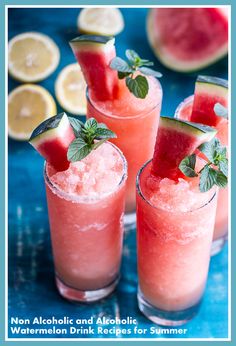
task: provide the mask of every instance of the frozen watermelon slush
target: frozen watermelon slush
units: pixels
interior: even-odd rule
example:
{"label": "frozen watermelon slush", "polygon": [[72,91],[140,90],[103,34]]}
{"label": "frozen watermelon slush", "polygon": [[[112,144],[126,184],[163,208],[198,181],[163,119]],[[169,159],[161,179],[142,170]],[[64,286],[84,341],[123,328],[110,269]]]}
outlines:
{"label": "frozen watermelon slush", "polygon": [[[193,128],[188,124],[180,122],[174,119],[161,117],[153,160],[146,163],[139,172],[137,179],[137,241],[139,288],[138,297],[139,308],[149,319],[158,324],[171,326],[183,324],[193,317],[197,312],[204,289],[207,278],[216,209],[216,189],[214,188],[204,193],[199,191],[199,177],[193,178],[187,178],[183,176],[178,167],[180,162],[187,153],[192,154],[197,147],[204,141],[210,140],[212,133],[207,134]],[[196,164],[201,168],[203,163],[200,159]]]}
{"label": "frozen watermelon slush", "polygon": [[[214,126],[217,130],[216,136],[221,142],[224,146],[228,147],[228,119],[220,118],[213,114],[209,121],[209,116],[212,112],[214,104],[218,102],[224,105],[224,106],[228,106],[228,94],[224,92],[220,91],[216,92],[218,88],[213,88],[212,93],[209,93],[203,85],[203,96],[199,96],[200,100],[200,107],[201,111],[199,117],[199,113],[195,113],[195,121],[205,123],[210,121],[210,125]],[[216,215],[216,219],[214,233],[212,249],[212,255],[218,253],[222,248],[227,238],[228,230],[228,188],[220,189],[218,197],[218,203]],[[177,108],[175,114],[176,117],[183,120],[192,120],[192,113],[194,102],[194,94],[185,99]],[[212,86],[214,87],[217,80],[213,77],[208,77],[213,84]],[[227,81],[222,80],[224,85]]]}
{"label": "frozen watermelon slush", "polygon": [[[81,67],[88,85],[88,100],[87,117],[94,117],[100,122],[104,123],[117,134],[117,138],[111,141],[120,148],[124,154],[128,162],[128,176],[126,198],[126,212],[131,213],[135,211],[135,178],[140,167],[152,156],[158,124],[162,100],[162,91],[160,83],[153,77],[148,77],[149,90],[147,96],[143,99],[135,97],[128,89],[124,79],[118,79],[117,75],[117,71],[112,70],[109,65],[111,61],[116,55],[114,40],[110,38],[104,38],[104,43],[84,42],[73,40],[70,43],[77,60]],[[91,40],[94,38],[86,36]]]}

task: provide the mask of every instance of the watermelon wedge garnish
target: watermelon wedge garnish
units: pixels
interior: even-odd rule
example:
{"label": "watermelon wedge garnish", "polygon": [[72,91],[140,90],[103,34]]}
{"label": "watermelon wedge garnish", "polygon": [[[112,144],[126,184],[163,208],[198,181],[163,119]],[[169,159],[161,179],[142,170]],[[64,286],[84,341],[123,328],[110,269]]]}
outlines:
{"label": "watermelon wedge garnish", "polygon": [[112,59],[116,56],[116,52],[114,44],[115,40],[113,37],[100,36],[92,35],[82,35],[70,41],[70,45],[79,64],[81,68],[90,91],[93,93],[93,97],[100,101],[112,99],[114,98],[117,92],[118,80],[117,72],[111,69],[109,65]]}
{"label": "watermelon wedge garnish", "polygon": [[215,135],[217,131],[212,127],[180,120],[168,117],[160,117],[159,125],[152,163],[152,173],[163,178],[168,178],[176,181],[180,178],[187,179],[180,170],[179,167],[180,162],[186,157],[194,153],[195,151],[202,143],[210,141]]}
{"label": "watermelon wedge garnish", "polygon": [[190,121],[200,123],[211,126],[217,126],[220,122],[224,121],[224,118],[216,115],[214,109],[215,104],[219,103],[228,109],[228,84],[227,80],[215,77],[205,76],[198,76],[195,86],[194,99],[192,113],[190,117]]}
{"label": "watermelon wedge garnish", "polygon": [[218,6],[205,8],[198,7],[196,8],[154,8],[150,10],[147,23],[147,30],[149,42],[155,53],[162,63],[173,70],[185,72],[197,70],[210,65],[226,55],[228,50],[228,8]]}
{"label": "watermelon wedge garnish", "polygon": [[46,161],[52,165],[57,171],[61,171],[66,170],[69,166],[69,162],[67,159],[67,151],[70,144],[75,137],[74,133],[66,113],[61,113],[48,119],[41,123],[33,132],[29,140],[30,144],[44,157]]}

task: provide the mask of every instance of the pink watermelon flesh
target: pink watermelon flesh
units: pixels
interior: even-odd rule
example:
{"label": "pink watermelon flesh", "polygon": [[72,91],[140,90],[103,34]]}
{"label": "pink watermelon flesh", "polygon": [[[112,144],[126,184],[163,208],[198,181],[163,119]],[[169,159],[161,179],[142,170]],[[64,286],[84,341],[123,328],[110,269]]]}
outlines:
{"label": "pink watermelon flesh", "polygon": [[118,79],[117,72],[111,69],[109,65],[112,59],[116,56],[116,52],[114,44],[114,39],[110,37],[87,35],[82,35],[75,39],[70,42],[71,47],[80,66],[84,75],[87,84],[94,97],[98,100],[103,101],[113,99],[116,95],[118,88]]}
{"label": "pink watermelon flesh", "polygon": [[196,70],[209,65],[227,54],[228,46],[228,16],[227,9],[214,7],[216,8],[164,8],[152,9],[149,18],[148,33],[150,42],[156,54],[165,65],[175,70],[184,71]]}
{"label": "pink watermelon flesh", "polygon": [[63,171],[68,168],[70,163],[67,159],[67,151],[70,144],[75,137],[74,133],[67,116],[64,112],[57,115],[48,119],[39,125],[33,132],[29,141],[32,146],[44,157],[46,161],[52,165],[56,171]]}
{"label": "pink watermelon flesh", "polygon": [[203,76],[199,76],[196,81],[192,113],[191,114],[190,121],[200,123],[211,126],[216,126],[224,120],[224,118],[216,115],[214,111],[214,107],[217,102],[228,108],[228,82],[223,79],[215,77]]}
{"label": "pink watermelon flesh", "polygon": [[160,120],[157,136],[152,163],[152,173],[162,178],[168,178],[176,181],[180,178],[186,178],[179,169],[179,164],[186,156],[190,155],[203,143],[212,139],[217,131],[210,127],[183,121],[167,117],[161,117]]}

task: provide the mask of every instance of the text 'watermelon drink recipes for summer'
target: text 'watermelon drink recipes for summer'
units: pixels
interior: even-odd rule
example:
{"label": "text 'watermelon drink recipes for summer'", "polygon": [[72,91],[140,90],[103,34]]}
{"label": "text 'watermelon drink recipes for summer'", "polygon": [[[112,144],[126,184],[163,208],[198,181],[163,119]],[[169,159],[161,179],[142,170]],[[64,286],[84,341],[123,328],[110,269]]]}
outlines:
{"label": "text 'watermelon drink recipes for summer'", "polygon": [[125,223],[132,224],[135,220],[135,181],[138,170],[152,156],[154,147],[162,100],[162,91],[159,81],[154,77],[161,77],[160,73],[153,70],[149,67],[153,64],[146,59],[141,59],[137,53],[132,50],[126,50],[127,61],[116,57],[116,52],[113,38],[100,36],[83,35],[69,42],[77,60],[81,67],[88,86],[87,99],[88,97],[87,117],[95,117],[98,122],[103,122],[112,130],[117,134],[117,138],[110,140],[122,150],[128,162],[128,174],[126,198],[126,210]]}
{"label": "text 'watermelon drink recipes for summer'", "polygon": [[[186,120],[213,126],[218,130],[216,136],[224,146],[228,147],[228,127],[229,125],[227,115],[217,113],[217,103],[227,108],[228,108],[228,82],[225,80],[220,78],[207,76],[199,76],[196,82],[194,95],[190,96],[179,105],[175,113],[175,117],[184,120]],[[228,231],[228,188],[220,189],[218,198],[218,202],[212,249],[211,251],[213,255],[217,254],[223,247],[227,239]]]}
{"label": "text 'watermelon drink recipes for summer'", "polygon": [[125,202],[125,187],[127,175],[127,163],[121,151],[112,144],[104,141],[116,135],[103,124],[98,124],[96,120],[91,117],[85,124],[74,118],[68,118],[66,114],[62,113],[47,120],[37,127],[32,134],[30,142],[46,160],[44,175],[46,188],[49,218],[57,288],[63,297],[72,301],[89,302],[96,301],[110,294],[114,289],[118,281],[122,249],[123,233],[123,218]]}
{"label": "text 'watermelon drink recipes for summer'", "polygon": [[[140,170],[137,179],[137,242],[139,287],[138,294],[138,304],[141,311],[151,320],[157,324],[171,326],[180,325],[188,321],[197,313],[204,290],[207,278],[215,219],[218,186],[225,186],[227,178],[221,171],[217,162],[219,154],[224,151],[217,139],[214,138],[216,130],[212,127],[181,121],[173,118],[161,117],[158,131],[153,160],[148,161]],[[204,160],[195,154],[200,151],[206,153],[211,150],[215,153],[212,162]]]}

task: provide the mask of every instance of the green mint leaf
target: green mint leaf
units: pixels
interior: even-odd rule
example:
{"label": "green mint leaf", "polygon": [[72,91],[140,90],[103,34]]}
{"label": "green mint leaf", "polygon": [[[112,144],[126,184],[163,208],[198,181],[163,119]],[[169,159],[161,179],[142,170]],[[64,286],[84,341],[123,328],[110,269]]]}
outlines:
{"label": "green mint leaf", "polygon": [[84,126],[84,129],[88,132],[92,134],[96,132],[97,128],[97,124],[98,124],[95,118],[90,118],[85,122]]}
{"label": "green mint leaf", "polygon": [[162,74],[159,72],[154,70],[147,67],[139,67],[138,70],[144,74],[144,75],[157,77],[158,78],[162,77]]}
{"label": "green mint leaf", "polygon": [[[210,142],[209,142],[208,146],[212,144],[211,153],[211,155],[210,156],[208,151],[208,158],[215,166],[219,167],[221,162],[222,162],[222,164],[223,168],[226,172],[228,163],[227,156],[227,151],[226,147],[222,146],[219,140],[215,138]],[[207,144],[206,143],[205,148],[207,148]]]}
{"label": "green mint leaf", "polygon": [[108,129],[104,128],[97,128],[95,135],[95,139],[104,139],[115,138],[117,137],[115,133],[112,131]]}
{"label": "green mint leaf", "polygon": [[188,177],[195,177],[199,175],[195,172],[196,156],[197,155],[193,154],[192,155],[185,157],[181,162],[179,166],[179,168],[184,175]]}
{"label": "green mint leaf", "polygon": [[140,64],[140,65],[145,66],[154,66],[154,63],[150,61],[145,59],[141,59]]}
{"label": "green mint leaf", "polygon": [[201,192],[205,192],[211,189],[213,185],[216,185],[221,188],[225,188],[227,186],[228,180],[226,175],[220,171],[210,167],[207,165],[202,169],[200,179],[200,190]]}
{"label": "green mint leaf", "polygon": [[107,125],[103,123],[97,123],[97,129],[103,128],[107,129]]}
{"label": "green mint leaf", "polygon": [[83,138],[79,137],[80,138],[76,138],[70,145],[68,149],[67,155],[67,159],[72,162],[79,161],[86,157],[92,150],[92,147],[87,144],[84,140]]}
{"label": "green mint leaf", "polygon": [[119,79],[123,79],[130,75],[130,72],[122,72],[118,71],[118,77]]}
{"label": "green mint leaf", "polygon": [[126,84],[129,90],[138,98],[144,99],[148,93],[149,88],[147,79],[143,76],[139,75],[137,77],[133,79],[129,77],[126,78]]}
{"label": "green mint leaf", "polygon": [[218,165],[220,171],[227,177],[228,177],[228,160],[229,159],[225,158],[221,160]]}
{"label": "green mint leaf", "polygon": [[216,158],[221,161],[222,160],[223,160],[227,158],[227,151],[226,147],[224,147],[219,144],[219,145],[216,149]]}
{"label": "green mint leaf", "polygon": [[199,187],[201,192],[205,192],[211,189],[215,183],[216,182],[215,177],[215,173],[216,171],[208,166],[207,164],[201,171],[200,178]]}
{"label": "green mint leaf", "polygon": [[213,162],[215,155],[216,144],[215,143],[215,138],[213,138],[213,140],[209,142],[206,142],[199,146],[198,148],[208,159],[209,160],[212,162]]}
{"label": "green mint leaf", "polygon": [[226,158],[226,148],[221,146],[219,139],[215,138],[214,137],[211,141],[203,143],[203,144],[198,147],[198,148],[209,160],[210,161],[215,163],[215,160],[218,160],[219,156],[221,157],[225,156]]}
{"label": "green mint leaf", "polygon": [[128,49],[127,49],[125,53],[126,56],[129,61],[133,64],[138,61],[140,60],[141,61],[140,57],[139,56],[134,50]]}
{"label": "green mint leaf", "polygon": [[215,171],[215,183],[218,187],[223,188],[225,188],[227,186],[228,180],[226,175],[220,171]]}
{"label": "green mint leaf", "polygon": [[84,125],[83,122],[82,122],[76,118],[72,117],[68,117],[71,127],[72,126],[75,136],[77,137],[82,129]]}
{"label": "green mint leaf", "polygon": [[125,72],[132,73],[133,71],[133,70],[128,63],[124,60],[118,57],[114,57],[116,58],[113,58],[110,64],[110,68],[113,68],[111,69],[116,70],[120,72]]}
{"label": "green mint leaf", "polygon": [[222,117],[226,119],[228,119],[228,109],[219,103],[216,103],[214,106],[214,111],[216,115]]}

